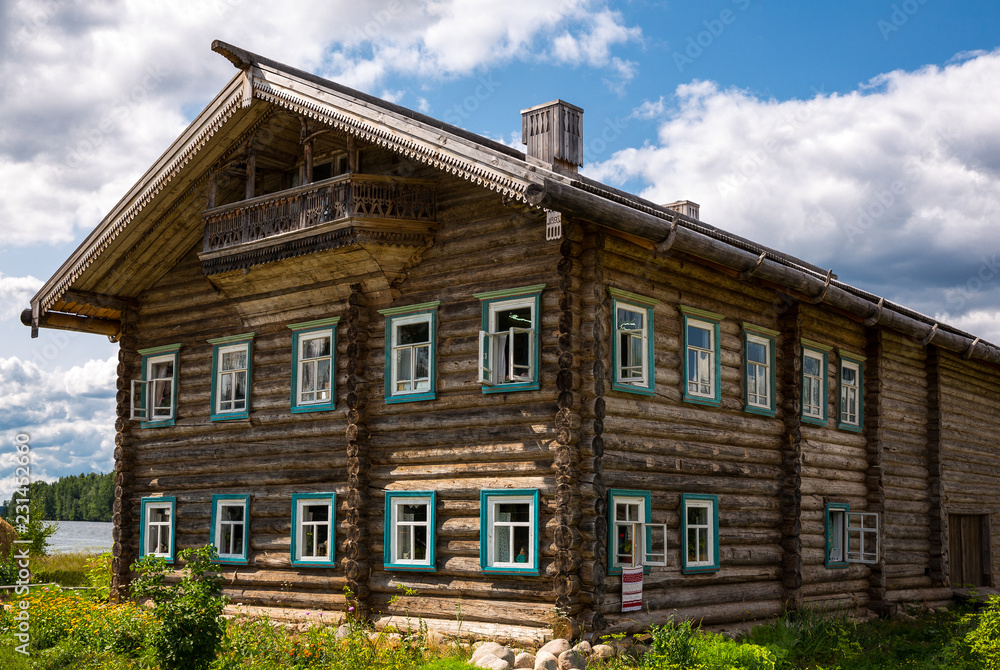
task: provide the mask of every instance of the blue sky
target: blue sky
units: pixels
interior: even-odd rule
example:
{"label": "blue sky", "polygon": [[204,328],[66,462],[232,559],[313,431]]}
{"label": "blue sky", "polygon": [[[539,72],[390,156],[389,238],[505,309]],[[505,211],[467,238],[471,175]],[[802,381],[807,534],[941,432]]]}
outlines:
{"label": "blue sky", "polygon": [[14,0],[0,5],[0,185],[0,435],[0,501],[12,490],[14,434],[31,434],[37,478],[113,468],[114,346],[101,337],[46,331],[34,341],[16,319],[33,294],[236,70],[209,48],[215,37],[520,147],[520,109],[559,97],[584,108],[585,173],[657,201],[692,199],[700,203],[703,220],[835,270],[843,280],[1000,343],[1000,271],[996,230],[1000,201],[1000,3],[928,0],[831,2],[735,0],[685,2],[571,0],[299,2],[274,12],[261,0],[74,3]]}

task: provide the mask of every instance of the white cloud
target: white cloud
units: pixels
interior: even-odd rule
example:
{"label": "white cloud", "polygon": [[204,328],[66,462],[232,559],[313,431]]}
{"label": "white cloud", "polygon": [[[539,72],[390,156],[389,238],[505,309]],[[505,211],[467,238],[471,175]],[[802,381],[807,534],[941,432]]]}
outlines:
{"label": "white cloud", "polygon": [[650,120],[662,116],[666,110],[665,96],[661,96],[655,101],[646,100],[633,110],[628,117],[642,120]]}
{"label": "white cloud", "polygon": [[[677,87],[675,104],[659,128],[658,143],[619,151],[607,160],[584,169],[595,178],[641,190],[642,196],[662,203],[686,198],[701,203],[702,217],[710,223],[833,269],[845,280],[885,294],[926,313],[940,311],[947,298],[957,308],[951,292],[971,281],[984,263],[982,256],[1000,252],[995,222],[1000,219],[1000,105],[1000,50],[942,67],[929,67],[913,72],[896,71],[876,77],[856,91],[845,95],[818,94],[810,100],[775,101],[738,89],[722,90],[712,82],[696,81]],[[1000,282],[1000,271],[987,270],[990,284],[962,302],[965,309],[982,308],[984,301],[1000,292],[987,289]]]}
{"label": "white cloud", "polygon": [[[61,476],[89,471],[110,471],[113,467],[115,406],[115,372],[117,356],[104,360],[93,360],[67,370],[42,371],[37,364],[13,357],[0,359],[0,434],[7,445],[12,444],[16,435],[27,434],[31,448],[31,476],[33,480],[52,480]],[[16,451],[6,448],[0,451],[0,501],[7,499],[15,487]]]}
{"label": "white cloud", "polygon": [[0,320],[15,318],[27,307],[30,300],[42,285],[42,281],[30,275],[22,277],[15,277],[5,276],[0,271]]}

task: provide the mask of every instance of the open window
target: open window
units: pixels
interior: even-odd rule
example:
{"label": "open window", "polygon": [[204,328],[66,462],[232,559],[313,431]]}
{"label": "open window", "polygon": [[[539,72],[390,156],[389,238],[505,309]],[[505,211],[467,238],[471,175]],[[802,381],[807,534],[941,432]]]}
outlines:
{"label": "open window", "polygon": [[178,364],[180,343],[161,347],[139,350],[142,355],[142,378],[131,380],[131,403],[130,418],[135,421],[140,421],[142,427],[151,427],[174,424],[176,416]]}
{"label": "open window", "polygon": [[478,382],[483,385],[483,393],[517,390],[533,390],[539,388],[538,370],[539,362],[539,331],[538,327],[540,294],[544,284],[506,291],[500,291],[476,295],[483,303],[483,317],[482,328],[479,334],[479,361]]}
{"label": "open window", "polygon": [[852,563],[875,564],[880,561],[880,549],[879,514],[872,512],[851,512],[848,505],[844,503],[828,503],[826,507],[826,550],[825,565],[829,568],[843,568]]}
{"label": "open window", "polygon": [[651,524],[650,491],[641,491],[613,489],[608,492],[609,504],[609,574],[619,574],[623,567],[653,567],[666,565],[667,530],[666,524]]}
{"label": "open window", "polygon": [[613,330],[612,355],[614,361],[612,387],[617,390],[650,395],[654,393],[655,377],[653,359],[653,308],[658,301],[610,287],[608,291],[612,298]]}

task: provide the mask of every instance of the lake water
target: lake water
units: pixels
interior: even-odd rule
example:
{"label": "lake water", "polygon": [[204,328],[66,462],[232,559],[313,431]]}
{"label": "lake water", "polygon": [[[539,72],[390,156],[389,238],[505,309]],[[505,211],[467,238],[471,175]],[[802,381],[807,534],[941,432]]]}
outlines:
{"label": "lake water", "polygon": [[113,542],[112,535],[113,524],[109,522],[67,521],[59,521],[56,533],[49,538],[50,552],[55,553],[84,552],[99,553],[110,550]]}

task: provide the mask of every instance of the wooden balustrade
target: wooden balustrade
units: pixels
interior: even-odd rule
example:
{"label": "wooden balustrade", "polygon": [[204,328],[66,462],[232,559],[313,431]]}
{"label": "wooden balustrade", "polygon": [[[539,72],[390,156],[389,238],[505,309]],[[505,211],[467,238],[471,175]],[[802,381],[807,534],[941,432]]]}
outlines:
{"label": "wooden balustrade", "polygon": [[217,251],[340,220],[355,219],[433,222],[436,217],[435,192],[431,181],[372,175],[350,174],[206,210],[203,214],[204,226],[203,252]]}

